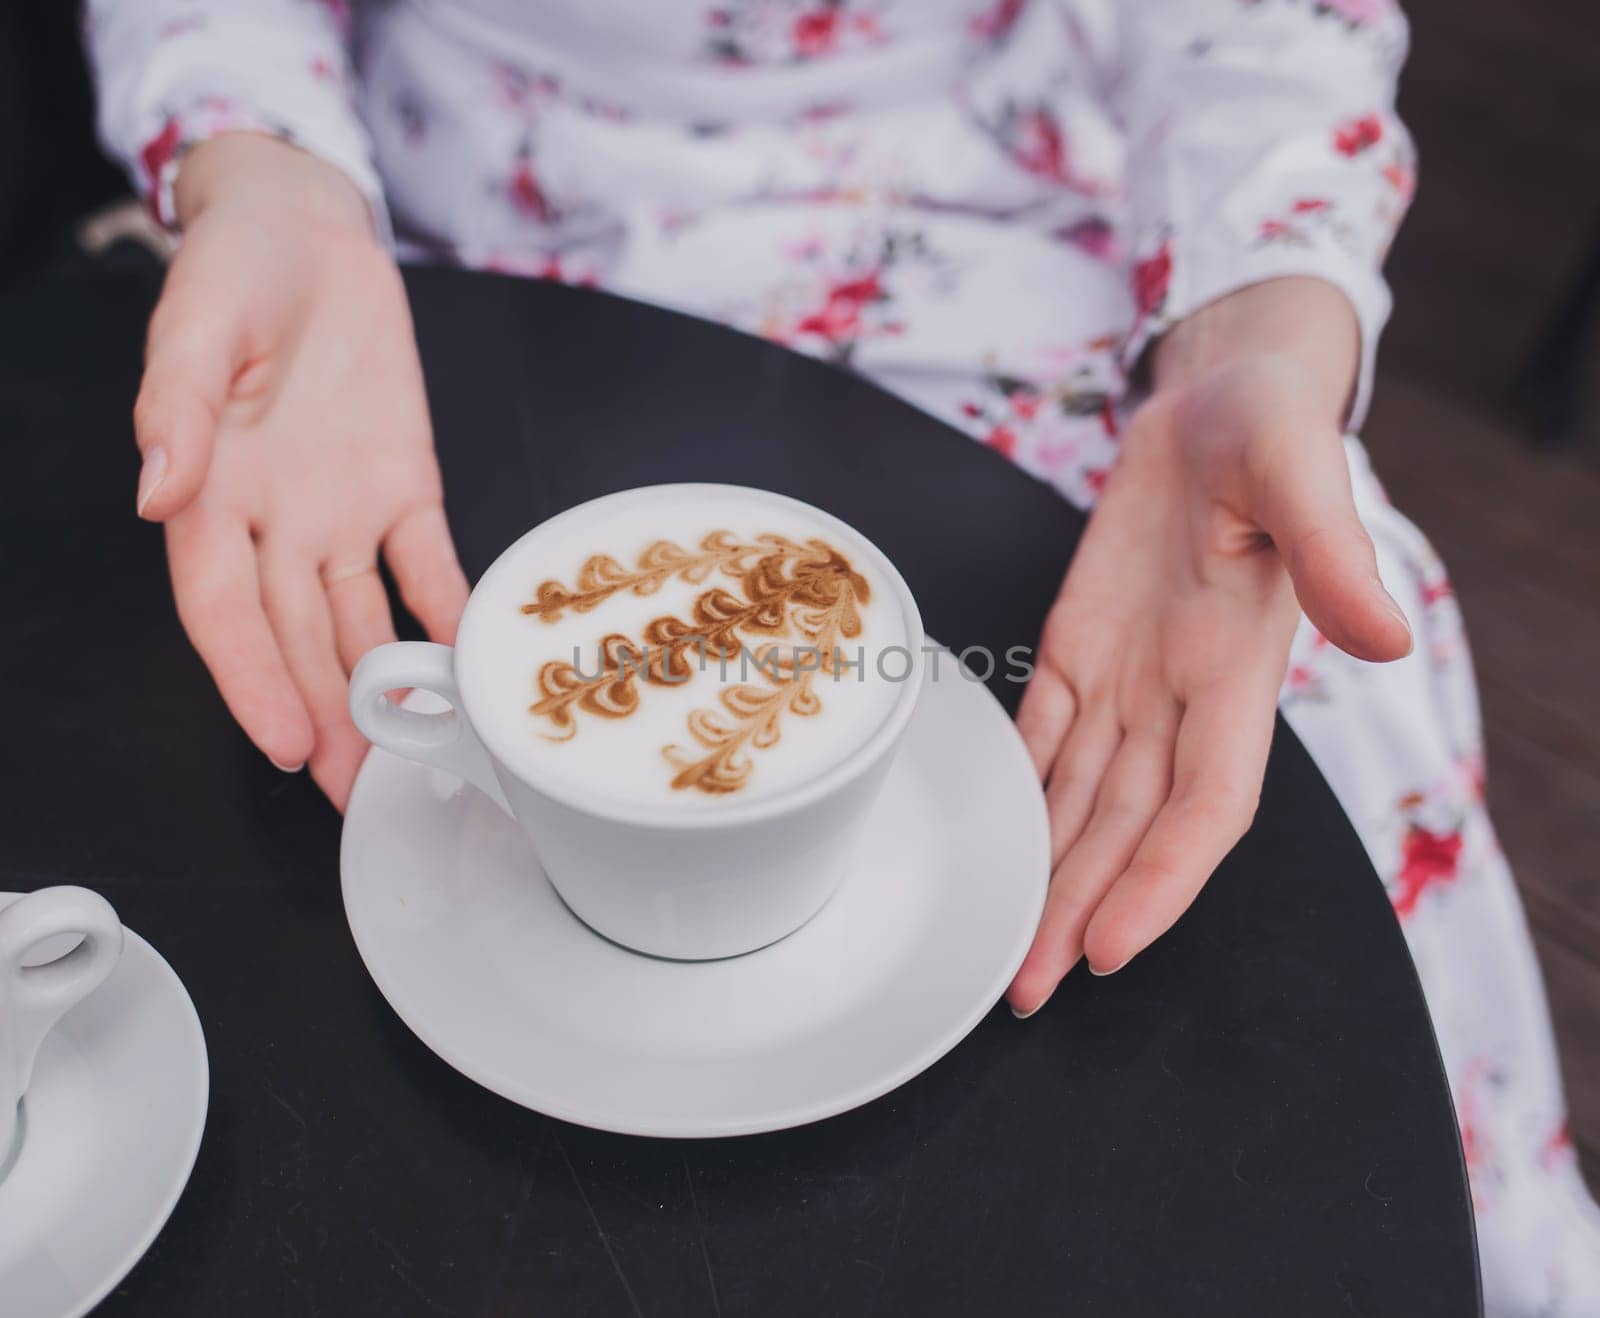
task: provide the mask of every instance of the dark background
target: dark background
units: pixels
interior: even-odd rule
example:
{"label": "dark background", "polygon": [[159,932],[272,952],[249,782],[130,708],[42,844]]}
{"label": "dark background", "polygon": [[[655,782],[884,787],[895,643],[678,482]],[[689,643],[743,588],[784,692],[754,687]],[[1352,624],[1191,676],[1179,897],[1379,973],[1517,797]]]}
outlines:
{"label": "dark background", "polygon": [[[1600,885],[1595,876],[1600,805],[1600,495],[1600,393],[1585,390],[1600,357],[1593,330],[1600,280],[1600,31],[1588,0],[1410,0],[1414,49],[1402,87],[1401,110],[1420,144],[1419,195],[1388,267],[1397,307],[1384,342],[1375,407],[1364,437],[1393,498],[1428,533],[1450,566],[1470,627],[1483,695],[1493,811],[1520,883],[1550,990],[1580,1155],[1600,1188]],[[90,94],[78,42],[74,5],[62,0],[0,2],[0,290],[76,256],[75,229],[83,217],[127,195],[125,182],[94,148]]]}

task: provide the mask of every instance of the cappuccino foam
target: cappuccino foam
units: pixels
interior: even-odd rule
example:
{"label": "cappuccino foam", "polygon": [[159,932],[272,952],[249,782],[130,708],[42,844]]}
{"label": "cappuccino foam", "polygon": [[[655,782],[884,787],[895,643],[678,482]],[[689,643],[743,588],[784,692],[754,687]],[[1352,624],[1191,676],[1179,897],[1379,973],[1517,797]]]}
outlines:
{"label": "cappuccino foam", "polygon": [[557,780],[571,795],[599,804],[681,804],[685,811],[756,799],[795,788],[844,762],[873,736],[903,695],[913,647],[922,643],[877,555],[846,527],[796,502],[735,486],[661,486],[578,509],[530,532],[497,561],[475,590],[458,639],[457,673],[479,733],[505,765],[534,782]]}

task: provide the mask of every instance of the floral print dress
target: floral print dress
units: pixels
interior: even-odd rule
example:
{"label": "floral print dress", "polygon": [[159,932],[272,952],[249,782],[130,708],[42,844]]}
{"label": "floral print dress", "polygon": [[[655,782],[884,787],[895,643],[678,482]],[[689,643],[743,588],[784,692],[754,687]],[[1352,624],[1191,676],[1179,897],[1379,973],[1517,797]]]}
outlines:
{"label": "floral print dress", "polygon": [[[1388,295],[1378,269],[1413,189],[1413,149],[1392,103],[1408,31],[1389,0],[543,0],[405,0],[373,6],[320,0],[89,0],[86,29],[99,87],[101,132],[167,222],[181,150],[214,133],[243,127],[282,135],[344,169],[402,252],[605,288],[721,321],[849,367],[971,435],[1088,509],[1116,455],[1135,363],[1153,335],[1219,295],[1279,274],[1318,275],[1346,291],[1360,318],[1364,351],[1351,431],[1364,416]],[[1282,691],[1283,710],[1340,797],[1387,887],[1423,981],[1456,1100],[1475,1203],[1490,1314],[1600,1314],[1600,1218],[1576,1171],[1540,980],[1511,877],[1485,810],[1478,703],[1460,615],[1442,567],[1420,532],[1389,506],[1353,436],[1347,443],[1358,505],[1378,548],[1382,575],[1417,629],[1415,653],[1382,668],[1351,661],[1303,622]]]}

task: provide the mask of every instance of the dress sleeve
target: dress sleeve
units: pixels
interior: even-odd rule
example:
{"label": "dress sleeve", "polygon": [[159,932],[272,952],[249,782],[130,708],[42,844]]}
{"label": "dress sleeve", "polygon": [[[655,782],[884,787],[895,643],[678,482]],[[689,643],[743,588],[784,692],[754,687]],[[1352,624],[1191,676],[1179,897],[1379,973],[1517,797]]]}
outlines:
{"label": "dress sleeve", "polygon": [[348,5],[331,0],[88,0],[84,17],[85,41],[97,91],[99,133],[106,148],[122,163],[162,224],[176,226],[172,189],[182,152],[208,138],[227,131],[255,131],[283,138],[343,170],[368,200],[377,229],[387,240],[390,230],[368,135],[354,108],[348,42]]}
{"label": "dress sleeve", "polygon": [[1107,94],[1126,131],[1135,323],[1124,347],[1124,361],[1131,369],[1154,336],[1208,302],[1251,283],[1286,275],[1320,276],[1346,292],[1359,318],[1362,343],[1360,372],[1348,427],[1358,429],[1370,397],[1376,344],[1391,302],[1379,269],[1414,188],[1415,158],[1409,135],[1393,110],[1396,81],[1409,41],[1405,19],[1389,0],[1125,0],[1118,8]]}

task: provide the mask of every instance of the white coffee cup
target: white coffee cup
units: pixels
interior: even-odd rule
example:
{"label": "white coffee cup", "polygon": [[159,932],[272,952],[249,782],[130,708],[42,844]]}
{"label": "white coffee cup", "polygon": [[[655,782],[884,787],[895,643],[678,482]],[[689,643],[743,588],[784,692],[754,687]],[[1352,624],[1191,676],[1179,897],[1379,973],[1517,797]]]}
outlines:
{"label": "white coffee cup", "polygon": [[[782,939],[810,919],[834,892],[911,716],[922,685],[924,636],[915,600],[887,557],[846,524],[808,505],[766,492],[723,486],[656,486],[609,495],[556,516],[517,540],[485,573],[468,602],[457,639],[461,651],[437,643],[397,642],[378,647],[362,659],[351,678],[350,711],[357,726],[377,746],[446,771],[479,788],[519,823],[548,879],[571,909],[597,932],[632,949],[669,958],[695,960],[739,955]],[[481,668],[468,652],[504,624],[480,617],[490,595],[503,606],[508,577],[520,586],[570,570],[570,562],[552,561],[548,548],[602,513],[648,523],[653,501],[692,498],[697,494],[750,499],[757,514],[764,507],[807,518],[853,551],[887,607],[899,608],[905,668],[880,723],[840,760],[784,790],[696,809],[677,802],[622,802],[600,799],[534,764],[509,765],[517,736],[528,736],[525,709],[487,700]],[[400,688],[420,688],[448,702],[450,713],[426,714],[400,708],[385,695]]]}
{"label": "white coffee cup", "polygon": [[[7,1166],[17,1129],[19,1105],[29,1085],[37,1052],[45,1036],[67,1011],[103,983],[121,957],[124,931],[111,905],[94,892],[72,885],[37,890],[0,908],[0,1168]],[[25,964],[43,943],[64,936],[78,936],[82,940],[67,954],[42,965]]]}

